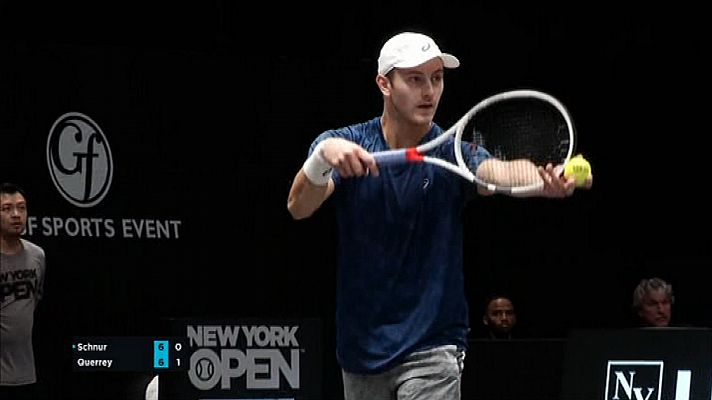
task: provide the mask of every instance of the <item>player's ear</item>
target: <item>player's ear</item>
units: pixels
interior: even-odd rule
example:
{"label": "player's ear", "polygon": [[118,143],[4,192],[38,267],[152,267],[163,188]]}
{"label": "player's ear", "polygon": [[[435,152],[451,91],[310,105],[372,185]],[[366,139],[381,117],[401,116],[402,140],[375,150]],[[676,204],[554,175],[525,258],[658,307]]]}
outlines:
{"label": "player's ear", "polygon": [[485,314],[482,318],[482,321],[485,326],[489,326],[489,322],[487,317]]}
{"label": "player's ear", "polygon": [[390,93],[391,87],[389,78],[381,74],[378,74],[376,78],[376,83],[379,88],[380,91],[385,95],[391,94]]}

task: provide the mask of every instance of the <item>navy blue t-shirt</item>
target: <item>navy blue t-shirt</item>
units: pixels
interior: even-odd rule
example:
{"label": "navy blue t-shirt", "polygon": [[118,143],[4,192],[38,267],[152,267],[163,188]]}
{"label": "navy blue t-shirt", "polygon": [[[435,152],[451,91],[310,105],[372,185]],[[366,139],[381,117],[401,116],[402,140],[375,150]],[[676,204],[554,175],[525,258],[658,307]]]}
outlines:
{"label": "navy blue t-shirt", "polygon": [[[459,176],[440,167],[421,163],[380,168],[380,177],[341,178],[335,172],[333,176],[336,188],[329,201],[334,201],[338,223],[337,342],[337,358],[344,371],[355,373],[378,373],[389,369],[411,352],[439,345],[452,344],[465,347],[469,326],[462,265],[463,248],[462,213],[467,197],[475,190],[474,185]],[[357,143],[370,152],[389,150],[382,131],[379,117],[367,122],[324,132],[312,144],[310,151],[322,140],[328,137],[340,137]],[[453,144],[451,140],[428,154],[454,162]],[[491,155],[484,149],[465,152],[465,159],[474,166]],[[427,142],[443,132],[435,123],[421,143]]]}

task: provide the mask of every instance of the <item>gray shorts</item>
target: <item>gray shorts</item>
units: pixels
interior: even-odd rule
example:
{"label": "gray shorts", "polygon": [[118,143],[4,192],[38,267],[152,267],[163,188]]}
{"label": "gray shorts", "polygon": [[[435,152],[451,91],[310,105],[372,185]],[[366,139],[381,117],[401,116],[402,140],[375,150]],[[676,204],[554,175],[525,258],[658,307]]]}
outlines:
{"label": "gray shorts", "polygon": [[383,373],[372,375],[366,375],[354,374],[342,371],[344,387],[344,400],[421,400],[428,399],[451,400],[461,400],[460,386],[465,354],[464,350],[454,345],[446,345],[412,353],[399,364],[393,368]]}

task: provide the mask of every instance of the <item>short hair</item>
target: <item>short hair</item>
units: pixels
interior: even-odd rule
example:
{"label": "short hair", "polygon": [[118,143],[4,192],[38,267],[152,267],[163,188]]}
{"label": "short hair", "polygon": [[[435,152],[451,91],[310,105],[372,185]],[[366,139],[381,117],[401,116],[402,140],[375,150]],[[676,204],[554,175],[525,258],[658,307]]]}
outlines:
{"label": "short hair", "polygon": [[22,196],[26,198],[27,197],[24,191],[17,185],[12,183],[6,182],[0,184],[0,194],[14,194],[18,193],[22,195]]}
{"label": "short hair", "polygon": [[644,297],[651,291],[663,290],[670,301],[671,304],[674,304],[674,295],[672,285],[662,279],[655,277],[652,278],[642,279],[633,292],[633,309],[638,310],[642,306]]}
{"label": "short hair", "polygon": [[493,301],[499,299],[504,299],[509,300],[512,305],[514,309],[514,301],[511,295],[510,295],[506,293],[494,293],[496,294],[492,294],[487,297],[484,303],[484,311],[486,315],[488,313],[489,305]]}

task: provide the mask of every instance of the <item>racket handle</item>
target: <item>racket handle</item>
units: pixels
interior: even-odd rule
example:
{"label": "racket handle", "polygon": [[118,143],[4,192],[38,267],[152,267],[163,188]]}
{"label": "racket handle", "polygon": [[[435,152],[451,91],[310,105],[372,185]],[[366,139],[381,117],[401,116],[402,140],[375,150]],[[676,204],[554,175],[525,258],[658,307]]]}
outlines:
{"label": "racket handle", "polygon": [[374,158],[376,162],[379,166],[383,166],[403,164],[407,163],[406,157],[406,153],[404,149],[400,149],[396,150],[390,150],[373,153]]}
{"label": "racket handle", "polygon": [[401,149],[382,151],[373,153],[374,159],[379,166],[383,166],[403,164],[423,161],[423,156],[414,148],[407,148],[405,149]]}

